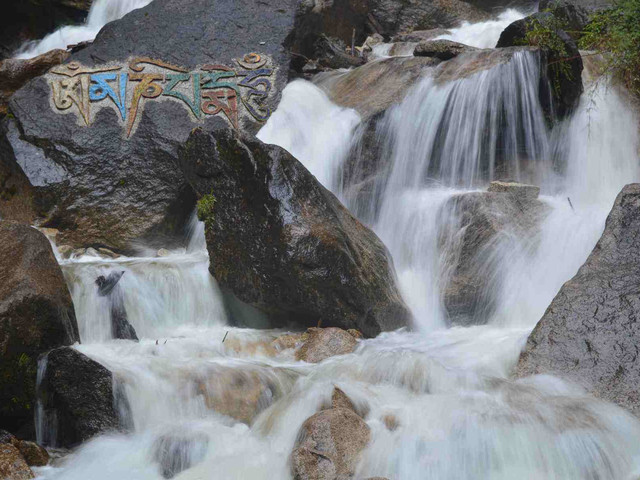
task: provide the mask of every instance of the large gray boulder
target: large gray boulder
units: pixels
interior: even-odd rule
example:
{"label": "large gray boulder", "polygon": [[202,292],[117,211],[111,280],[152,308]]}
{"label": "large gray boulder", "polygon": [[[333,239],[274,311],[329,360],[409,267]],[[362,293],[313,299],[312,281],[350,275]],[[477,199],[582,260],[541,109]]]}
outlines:
{"label": "large gray boulder", "polygon": [[640,311],[640,184],[629,184],[620,192],[607,219],[603,234],[585,263],[573,278],[564,284],[529,337],[516,369],[516,377],[522,377],[534,374],[553,374],[578,383],[597,396],[627,408],[636,415],[640,415],[640,364],[637,353],[637,340],[640,336],[640,326],[636,320]]}
{"label": "large gray boulder", "polygon": [[345,329],[356,328],[367,336],[408,325],[410,315],[399,294],[388,252],[377,236],[358,221],[286,150],[221,127],[213,133],[196,128],[180,152],[180,162],[186,177],[199,196],[198,213],[204,222],[208,249],[211,261],[210,270],[223,290],[267,315],[273,325],[297,324],[307,326],[337,326]]}
{"label": "large gray boulder", "polygon": [[78,329],[73,304],[61,270],[55,258],[50,244],[44,235],[33,228],[13,222],[0,221],[0,423],[3,427],[13,431],[33,418],[35,403],[35,390],[38,355],[50,349],[79,341]]}
{"label": "large gray boulder", "polygon": [[[541,48],[543,56],[543,65],[546,70],[546,81],[541,85],[544,87],[540,100],[550,120],[566,118],[576,107],[583,90],[582,77],[583,61],[575,41],[564,29],[564,22],[549,12],[539,12],[511,23],[502,33],[495,48],[511,47],[518,45],[529,45]],[[528,32],[535,31],[543,32],[533,37],[527,37]]]}
{"label": "large gray boulder", "polygon": [[[229,125],[254,134],[278,105],[281,91],[301,59],[310,55],[321,32],[350,43],[353,27],[364,40],[366,14],[359,2],[344,0],[323,4],[293,0],[256,2],[247,0],[157,0],[105,26],[91,45],[71,56],[65,64],[26,84],[10,98],[11,116],[0,127],[0,165],[14,177],[26,176],[31,206],[43,226],[60,228],[59,240],[74,247],[103,246],[120,252],[131,252],[139,241],[152,246],[170,246],[183,241],[182,234],[196,199],[175,164],[177,148],[197,125],[207,129],[217,119],[224,119]],[[10,219],[13,211],[6,209],[3,214]],[[21,188],[24,182],[12,182]]]}
{"label": "large gray boulder", "polygon": [[73,447],[101,432],[119,430],[128,427],[129,415],[128,404],[121,385],[107,368],[74,349],[70,347],[61,347],[48,352],[43,360],[46,364],[42,378],[38,387],[38,400],[42,406],[42,422],[44,429],[42,441],[45,445],[55,447]]}
{"label": "large gray boulder", "polygon": [[[453,196],[443,205],[440,215],[443,220],[438,235],[443,260],[447,267],[447,272],[443,276],[443,302],[449,323],[466,326],[485,323],[495,308],[501,274],[500,252],[512,248],[511,242],[515,240],[523,244],[534,238],[548,210],[546,206],[537,199],[538,187],[502,182],[492,182],[488,192],[471,192]],[[532,244],[530,248],[534,249],[536,245]]]}

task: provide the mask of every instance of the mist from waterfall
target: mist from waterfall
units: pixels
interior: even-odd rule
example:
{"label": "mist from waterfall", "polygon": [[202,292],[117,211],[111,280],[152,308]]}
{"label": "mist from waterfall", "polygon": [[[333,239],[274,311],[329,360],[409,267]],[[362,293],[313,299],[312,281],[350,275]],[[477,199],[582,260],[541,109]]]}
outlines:
{"label": "mist from waterfall", "polygon": [[108,23],[121,18],[131,11],[148,5],[152,0],[94,0],[90,8],[86,22],[82,25],[74,25],[63,26],[39,40],[28,41],[15,53],[15,58],[29,59],[55,49],[65,49],[70,45],[93,40],[101,29]]}
{"label": "mist from waterfall", "polygon": [[[86,255],[60,261],[76,307],[82,343],[74,348],[110,368],[123,384],[131,407],[135,431],[102,435],[82,445],[58,466],[35,469],[44,479],[160,480],[163,472],[157,460],[158,446],[172,441],[192,466],[175,477],[180,480],[219,479],[266,480],[290,478],[288,459],[303,421],[329,401],[334,386],[340,387],[363,412],[372,434],[354,478],[381,476],[394,480],[436,479],[441,480],[583,479],[618,480],[640,475],[640,422],[625,411],[587,395],[579,388],[547,375],[514,381],[508,379],[528,335],[563,283],[573,276],[595,245],[615,196],[624,184],[639,180],[637,119],[614,89],[600,83],[588,89],[573,117],[549,131],[538,102],[538,65],[535,53],[522,53],[495,68],[450,81],[438,81],[438,71],[418,82],[401,103],[389,109],[380,121],[376,137],[390,170],[371,198],[351,197],[342,170],[357,143],[361,115],[332,103],[322,88],[299,79],[285,88],[280,105],[258,137],[288,149],[354,212],[358,211],[391,250],[402,292],[417,321],[417,331],[386,332],[374,339],[360,341],[356,352],[312,365],[296,361],[291,350],[276,351],[270,343],[281,331],[228,327],[221,293],[209,273],[202,224],[194,219],[186,248],[163,255],[110,260]],[[524,238],[506,233],[481,254],[487,269],[486,283],[495,295],[495,306],[479,325],[449,328],[441,292],[450,267],[442,232],[460,221],[450,202],[461,195],[484,190],[491,180],[503,177],[540,184],[546,215],[533,236]],[[109,339],[107,308],[96,293],[95,276],[121,270],[128,317],[141,342]],[[245,424],[232,419],[228,397],[246,400],[257,397],[255,416]],[[391,415],[398,427],[390,430],[384,421]]]}

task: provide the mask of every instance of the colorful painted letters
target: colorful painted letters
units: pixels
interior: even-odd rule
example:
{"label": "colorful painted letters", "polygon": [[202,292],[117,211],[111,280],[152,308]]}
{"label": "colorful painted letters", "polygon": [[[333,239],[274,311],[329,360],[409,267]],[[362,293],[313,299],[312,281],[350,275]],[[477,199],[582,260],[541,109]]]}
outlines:
{"label": "colorful painted letters", "polygon": [[239,128],[239,118],[246,113],[259,122],[265,122],[270,116],[268,100],[272,90],[271,76],[274,70],[268,64],[268,59],[252,52],[236,62],[240,68],[236,70],[226,65],[204,65],[198,71],[190,72],[183,68],[160,61],[147,58],[135,58],[126,66],[113,66],[91,69],[72,62],[52,69],[49,76],[52,93],[52,106],[61,113],[75,112],[83,125],[90,125],[94,122],[96,113],[101,107],[109,105],[116,108],[125,129],[125,136],[130,137],[136,129],[146,102],[155,99],[170,99],[182,103],[197,121],[209,116],[221,115],[235,128]]}

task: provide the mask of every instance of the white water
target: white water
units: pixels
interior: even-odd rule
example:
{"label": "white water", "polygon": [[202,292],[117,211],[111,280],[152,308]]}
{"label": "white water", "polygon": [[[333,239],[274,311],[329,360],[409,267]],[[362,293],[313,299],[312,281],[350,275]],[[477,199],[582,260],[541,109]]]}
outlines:
{"label": "white water", "polygon": [[513,9],[508,9],[500,14],[497,19],[484,22],[473,23],[463,22],[461,26],[450,29],[450,34],[440,36],[436,39],[447,39],[467,45],[479,48],[493,48],[495,47],[502,32],[510,24],[528,15],[529,14]]}
{"label": "white water", "polygon": [[[268,344],[279,332],[228,328],[215,283],[207,275],[201,227],[194,227],[189,250],[173,252],[169,257],[110,260],[83,257],[62,263],[77,309],[83,343],[76,348],[111,368],[124,382],[136,429],[133,433],[104,435],[85,444],[58,466],[37,470],[45,479],[162,479],[154,454],[161,438],[186,438],[192,443],[182,452],[196,464],[175,477],[181,480],[289,479],[288,458],[302,422],[329,400],[334,384],[343,389],[364,413],[373,437],[363,455],[355,478],[385,476],[391,480],[635,479],[640,473],[640,422],[622,410],[585,395],[581,390],[552,377],[507,380],[527,336],[563,282],[569,279],[586,258],[600,234],[612,202],[623,184],[639,180],[637,120],[614,91],[601,89],[585,98],[573,118],[549,133],[540,118],[532,59],[521,55],[508,65],[441,86],[425,78],[400,105],[388,111],[379,140],[392,170],[382,194],[373,227],[392,251],[403,294],[418,319],[418,332],[390,332],[360,343],[356,352],[311,366],[294,360],[291,350],[276,352]],[[497,163],[507,164],[513,178],[540,182],[549,213],[533,238],[503,237],[482,255],[491,269],[489,281],[498,303],[482,326],[446,328],[440,293],[448,271],[437,232],[458,220],[445,205],[455,195],[484,188],[494,176]],[[280,106],[259,137],[290,149],[328,187],[341,196],[340,164],[346,159],[359,117],[355,112],[334,106],[313,84],[297,81],[286,88]],[[122,279],[129,318],[141,338],[140,343],[106,340],[107,332],[93,282],[97,275],[116,268],[126,270]],[[220,413],[224,406],[237,405],[253,396],[252,384],[261,386],[259,413],[248,426]],[[391,432],[384,425],[384,416],[394,415],[399,427]],[[554,169],[553,160],[565,163],[565,169]],[[500,140],[500,152],[490,146]],[[571,196],[575,212],[565,197]]]}
{"label": "white water", "polygon": [[85,25],[71,26],[64,26],[49,34],[39,41],[29,41],[20,48],[16,54],[15,58],[32,58],[54,49],[65,49],[70,45],[93,40],[105,24],[121,18],[133,10],[144,7],[153,0],[93,0]]}

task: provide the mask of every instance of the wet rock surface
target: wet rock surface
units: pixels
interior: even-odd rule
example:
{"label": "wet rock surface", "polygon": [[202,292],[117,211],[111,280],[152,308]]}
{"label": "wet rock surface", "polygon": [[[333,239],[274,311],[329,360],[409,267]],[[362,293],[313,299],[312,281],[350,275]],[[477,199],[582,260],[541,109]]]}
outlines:
{"label": "wet rock surface", "polygon": [[69,345],[79,340],[76,318],[70,294],[49,242],[44,235],[33,228],[13,222],[0,221],[0,310],[0,423],[6,428],[15,429],[33,417],[33,409],[35,405],[35,387],[38,356],[49,349],[63,345]]}
{"label": "wet rock surface", "polygon": [[[491,253],[510,249],[510,242],[514,239],[527,243],[529,248],[535,249],[535,234],[548,211],[547,207],[529,192],[537,187],[511,183],[510,190],[466,193],[454,196],[442,207],[442,218],[451,218],[450,223],[443,223],[439,235],[439,244],[450,270],[443,276],[446,280],[443,289],[443,301],[450,323],[457,325],[470,325],[487,322],[495,306],[495,296],[500,290],[494,282],[499,282],[501,277],[498,273],[501,260]],[[514,194],[518,189],[525,191],[524,195]]]}
{"label": "wet rock surface", "polygon": [[[352,409],[336,405],[331,409],[320,411],[306,420],[301,427],[290,461],[292,475],[295,480],[347,480],[352,479],[361,453],[368,443],[371,435],[369,427],[359,415]],[[346,395],[337,388],[333,395],[335,400],[337,390],[342,394],[338,405],[342,404],[345,400],[353,405]]]}
{"label": "wet rock surface", "polygon": [[118,407],[127,408],[126,400],[123,402],[112,374],[109,370],[71,347],[61,347],[48,352],[46,360],[46,369],[37,396],[42,402],[46,424],[58,427],[46,431],[54,431],[57,437],[45,439],[45,444],[57,447],[72,447],[100,433],[124,428],[124,417]]}
{"label": "wet rock surface", "polygon": [[296,352],[296,359],[312,363],[318,363],[332,356],[341,355],[352,353],[355,349],[357,344],[357,338],[350,333],[340,328],[311,328],[307,330],[307,337],[302,345]]}
{"label": "wet rock surface", "polygon": [[107,277],[103,276],[99,276],[96,280],[96,284],[98,287],[98,295],[106,298],[109,303],[112,337],[115,339],[121,339],[139,341],[134,327],[128,321],[126,309],[124,303],[124,294],[119,284],[119,281],[125,272],[112,272]]}
{"label": "wet rock surface", "polygon": [[201,199],[199,203],[199,215],[204,222],[208,249],[211,260],[210,270],[222,288],[243,302],[265,313],[274,325],[291,323],[306,326],[317,325],[356,328],[367,336],[374,336],[382,331],[395,329],[408,324],[410,315],[397,290],[393,271],[387,250],[375,234],[358,222],[298,161],[282,148],[224,129],[212,133],[197,129],[181,150],[180,161],[186,176]]}
{"label": "wet rock surface", "polygon": [[170,434],[161,436],[154,444],[154,459],[160,465],[161,473],[164,478],[169,479],[199,463],[203,460],[206,453],[209,440],[207,436],[203,434],[197,434],[187,435],[178,433],[174,435]]}
{"label": "wet rock surface", "polygon": [[3,443],[5,444],[0,444],[0,478],[8,480],[27,480],[35,478],[35,476],[17,448],[11,444]]}
{"label": "wet rock surface", "polygon": [[640,332],[636,320],[640,306],[640,261],[638,257],[640,250],[640,184],[629,184],[620,192],[607,219],[603,234],[585,263],[573,278],[564,284],[529,337],[520,358],[516,371],[517,377],[539,374],[553,374],[580,384],[597,396],[625,407],[636,415],[640,414],[640,364],[637,359],[637,339]]}
{"label": "wet rock surface", "polygon": [[[542,89],[540,100],[548,116],[562,118],[568,116],[575,108],[583,91],[583,86],[581,76],[583,68],[583,61],[574,39],[562,29],[562,22],[551,13],[547,12],[539,12],[514,22],[503,31],[496,46],[498,48],[508,47],[527,44],[527,32],[537,29],[549,30],[554,38],[550,41],[554,46],[553,50],[548,44],[541,45],[543,56],[543,64],[546,70],[547,81],[541,84]],[[563,47],[555,47],[556,44]]]}
{"label": "wet rock surface", "polygon": [[448,60],[460,54],[470,51],[477,50],[475,47],[471,47],[460,43],[448,40],[425,40],[427,41],[422,41],[415,47],[414,54],[416,56],[420,56],[437,58],[441,60]]}

